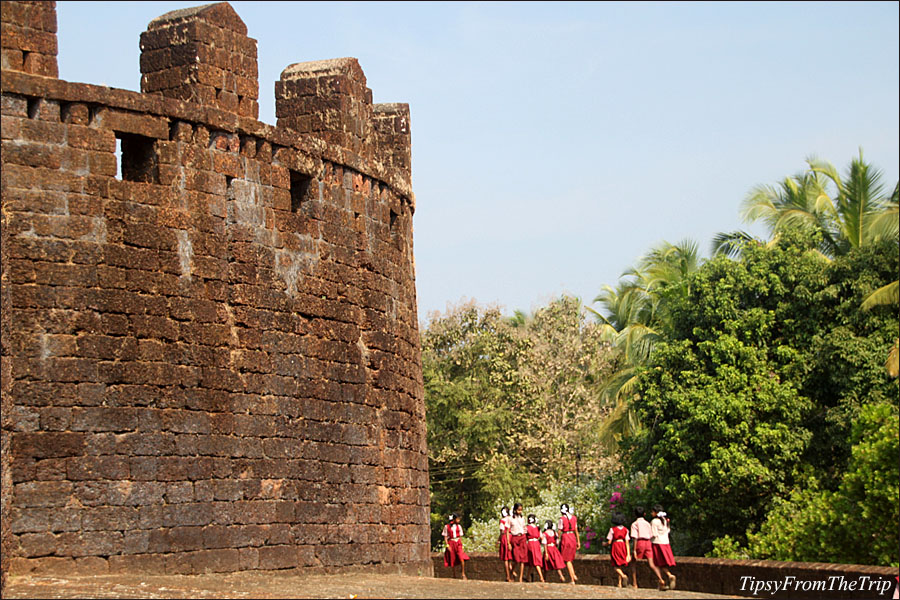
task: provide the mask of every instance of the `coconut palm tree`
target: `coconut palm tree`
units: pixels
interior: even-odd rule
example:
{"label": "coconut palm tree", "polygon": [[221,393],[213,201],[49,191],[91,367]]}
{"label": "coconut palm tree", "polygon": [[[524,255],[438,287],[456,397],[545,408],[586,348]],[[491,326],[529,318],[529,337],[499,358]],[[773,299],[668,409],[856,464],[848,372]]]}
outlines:
{"label": "coconut palm tree", "polygon": [[[836,197],[824,206],[831,221],[831,226],[840,253],[845,253],[851,249],[868,245],[886,239],[897,239],[898,227],[896,218],[897,212],[897,186],[891,198],[885,195],[881,172],[864,161],[861,149],[858,159],[853,159],[844,178],[840,176],[834,166],[827,162],[814,160],[809,160],[810,169],[815,173],[824,175],[837,190]],[[894,217],[892,225],[890,221],[891,213]]]}
{"label": "coconut palm tree", "polygon": [[616,288],[606,285],[594,301],[602,304],[605,314],[588,307],[589,311],[596,316],[604,335],[617,351],[617,365],[613,374],[605,381],[600,390],[601,398],[613,408],[603,421],[599,430],[599,442],[611,452],[615,452],[620,438],[638,432],[640,424],[629,398],[633,396],[636,379],[636,367],[645,360],[658,336],[658,332],[649,324],[653,322],[653,302],[638,282],[630,280],[620,280]]}
{"label": "coconut palm tree", "polygon": [[[845,176],[841,177],[836,168],[830,163],[813,158],[807,159],[808,169],[804,172],[784,179],[775,186],[763,185],[754,187],[742,204],[741,215],[746,222],[763,221],[768,227],[772,241],[776,241],[781,231],[788,227],[802,227],[819,232],[823,238],[818,251],[830,258],[847,253],[850,249],[865,246],[885,239],[898,240],[898,183],[891,196],[885,196],[882,172],[865,162],[861,150],[859,157],[852,160]],[[723,253],[733,256],[739,253],[742,244],[754,239],[744,232],[718,233],[713,242],[714,253]]]}
{"label": "coconut palm tree", "polygon": [[637,267],[627,270],[616,287],[605,286],[594,301],[601,304],[603,312],[588,308],[604,327],[604,332],[619,353],[619,367],[601,388],[601,394],[614,408],[601,426],[600,433],[601,443],[613,450],[622,437],[635,433],[640,426],[633,404],[637,371],[649,358],[655,344],[661,340],[667,319],[666,301],[673,294],[688,294],[689,276],[700,267],[701,260],[697,243],[689,239],[676,244],[664,242],[650,250],[639,262]]}

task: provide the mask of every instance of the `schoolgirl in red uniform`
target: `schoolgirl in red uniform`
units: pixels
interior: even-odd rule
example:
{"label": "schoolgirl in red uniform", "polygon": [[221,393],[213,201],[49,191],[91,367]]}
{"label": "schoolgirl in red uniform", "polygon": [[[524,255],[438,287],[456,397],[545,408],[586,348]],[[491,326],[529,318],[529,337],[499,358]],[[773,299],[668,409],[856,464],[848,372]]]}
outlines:
{"label": "schoolgirl in red uniform", "polygon": [[630,562],[631,558],[630,545],[630,537],[628,529],[624,527],[625,517],[620,513],[615,513],[612,518],[612,526],[608,533],[606,542],[610,547],[610,554],[613,567],[618,576],[618,587],[623,587],[627,584],[628,578],[622,569]]}
{"label": "schoolgirl in red uniform", "polygon": [[[545,581],[542,572],[543,562],[541,548],[541,535],[540,530],[536,524],[536,515],[530,514],[527,519],[528,524],[526,528],[528,561],[527,562],[529,574],[529,578],[531,578],[532,569],[536,569],[542,583]],[[522,579],[520,576],[520,583]]]}
{"label": "schoolgirl in red uniform", "polygon": [[511,535],[510,534],[510,515],[508,507],[501,508],[501,516],[499,524],[500,530],[499,541],[499,557],[504,563],[506,574],[506,581],[512,581],[512,572],[511,561],[513,560]]}
{"label": "schoolgirl in red uniform", "polygon": [[519,581],[522,581],[525,565],[528,559],[528,555],[526,535],[526,520],[523,514],[523,508],[521,503],[515,503],[513,509],[513,514],[509,519],[510,526],[509,533],[511,541],[513,561],[519,564]]}
{"label": "schoolgirl in red uniform", "polygon": [[565,566],[558,548],[558,537],[555,531],[553,521],[546,521],[542,535],[544,547],[544,568],[548,571],[555,570],[559,575],[561,581],[566,582],[562,570]]}
{"label": "schoolgirl in red uniform", "polygon": [[448,517],[448,523],[444,528],[442,534],[445,539],[447,547],[444,554],[444,563],[445,567],[451,567],[454,578],[457,564],[461,565],[461,579],[466,580],[467,578],[465,572],[465,563],[470,557],[464,552],[462,544],[463,529],[460,523],[460,518],[458,514],[454,513]]}
{"label": "schoolgirl in red uniform", "polygon": [[578,579],[575,573],[572,561],[574,560],[577,548],[580,544],[580,539],[577,526],[577,518],[572,514],[568,504],[562,504],[560,508],[561,514],[559,525],[561,539],[560,540],[560,553],[566,564],[570,577],[571,583],[574,584]]}
{"label": "schoolgirl in red uniform", "polygon": [[[659,589],[675,589],[676,583],[676,577],[668,569],[676,565],[675,560],[669,542],[670,522],[661,505],[655,505],[651,511],[651,530],[652,558],[651,567],[659,579]],[[662,572],[666,575],[668,582],[662,578]]]}

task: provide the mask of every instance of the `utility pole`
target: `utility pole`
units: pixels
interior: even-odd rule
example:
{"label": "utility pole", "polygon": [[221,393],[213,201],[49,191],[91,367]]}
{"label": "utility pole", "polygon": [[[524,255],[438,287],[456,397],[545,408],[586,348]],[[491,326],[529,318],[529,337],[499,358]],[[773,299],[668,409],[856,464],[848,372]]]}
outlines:
{"label": "utility pole", "polygon": [[576,451],[576,485],[580,485],[580,460],[581,456],[580,451]]}

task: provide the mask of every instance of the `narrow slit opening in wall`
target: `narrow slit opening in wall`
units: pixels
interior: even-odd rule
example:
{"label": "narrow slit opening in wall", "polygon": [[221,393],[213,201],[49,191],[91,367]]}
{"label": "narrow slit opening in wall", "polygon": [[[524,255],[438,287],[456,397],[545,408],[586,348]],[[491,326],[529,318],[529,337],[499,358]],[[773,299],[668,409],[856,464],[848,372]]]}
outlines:
{"label": "narrow slit opening in wall", "polygon": [[299,212],[303,203],[308,199],[312,177],[299,172],[291,170],[290,175],[291,210],[295,213]]}
{"label": "narrow slit opening in wall", "polygon": [[40,101],[39,98],[27,98],[27,113],[29,119],[36,119],[39,111]]}
{"label": "narrow slit opening in wall", "polygon": [[390,211],[390,229],[391,233],[396,233],[396,227],[399,215],[399,214],[392,209]]}
{"label": "narrow slit opening in wall", "polygon": [[155,150],[155,139],[130,133],[115,132],[116,142],[117,170],[117,178],[122,180],[146,183],[159,183],[157,156]]}

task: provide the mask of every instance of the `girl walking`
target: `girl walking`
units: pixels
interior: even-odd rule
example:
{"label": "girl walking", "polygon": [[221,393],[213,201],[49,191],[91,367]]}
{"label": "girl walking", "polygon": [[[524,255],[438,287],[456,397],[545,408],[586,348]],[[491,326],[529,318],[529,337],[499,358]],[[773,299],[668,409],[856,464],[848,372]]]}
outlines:
{"label": "girl walking", "polygon": [[572,562],[574,560],[577,548],[580,544],[580,539],[577,526],[577,518],[572,514],[568,504],[562,504],[560,508],[561,515],[559,523],[559,529],[561,533],[560,548],[560,553],[569,573],[571,583],[574,584],[577,580]]}
{"label": "girl walking", "polygon": [[[651,568],[657,576],[660,590],[676,588],[676,577],[668,569],[676,565],[675,560],[669,542],[670,522],[661,505],[656,504],[651,511],[651,533],[652,559],[650,563]],[[667,579],[663,579],[664,572]]]}
{"label": "girl walking", "polygon": [[510,515],[508,507],[501,508],[501,516],[499,524],[500,529],[499,544],[499,558],[504,563],[507,583],[512,581],[512,569],[511,562],[513,558],[512,553],[512,544],[510,532]]}
{"label": "girl walking", "polygon": [[[540,531],[536,524],[536,517],[533,513],[528,516],[528,524],[526,529],[527,541],[527,546],[529,579],[531,580],[532,570],[536,569],[541,582],[545,582],[542,572],[543,562],[541,550],[541,536]],[[523,581],[521,576],[519,582]]]}
{"label": "girl walking", "polygon": [[455,579],[457,564],[461,565],[461,580],[467,580],[465,572],[465,563],[470,557],[464,552],[461,540],[463,535],[463,529],[460,523],[460,518],[458,514],[454,513],[448,517],[448,524],[446,524],[442,533],[447,546],[444,555],[444,565],[452,569],[452,575]]}
{"label": "girl walking", "polygon": [[561,582],[565,583],[565,577],[562,570],[566,567],[558,548],[558,537],[554,528],[554,523],[550,520],[546,521],[542,535],[544,547],[544,566],[549,575],[549,571],[554,570],[559,574]]}
{"label": "girl walking", "polygon": [[618,576],[618,587],[623,587],[627,586],[628,579],[623,569],[627,566],[631,559],[630,544],[629,546],[630,537],[628,529],[624,525],[626,520],[624,515],[620,513],[615,513],[612,517],[612,526],[608,532],[606,544],[610,546],[610,554],[613,567]]}
{"label": "girl walking", "polygon": [[519,564],[519,581],[523,579],[524,567],[528,558],[528,554],[526,536],[526,522],[523,513],[523,508],[521,503],[515,503],[513,509],[513,514],[509,520],[509,534],[511,542],[512,552],[512,558],[514,562]]}

